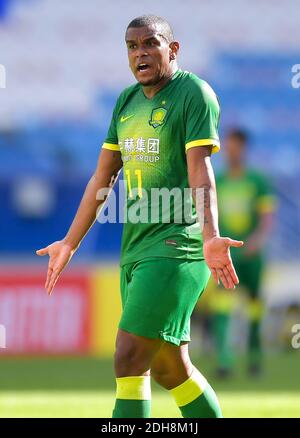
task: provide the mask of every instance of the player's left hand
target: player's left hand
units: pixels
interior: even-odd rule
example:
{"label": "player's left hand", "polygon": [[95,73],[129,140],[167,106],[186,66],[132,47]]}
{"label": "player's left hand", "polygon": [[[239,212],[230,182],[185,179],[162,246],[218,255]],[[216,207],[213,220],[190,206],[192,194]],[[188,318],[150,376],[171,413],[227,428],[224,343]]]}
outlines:
{"label": "player's left hand", "polygon": [[213,277],[218,285],[221,279],[223,286],[227,289],[234,289],[239,282],[238,278],[233,265],[230,253],[230,247],[241,247],[244,243],[241,241],[233,240],[227,237],[214,237],[210,239],[205,241],[203,246],[204,256],[207,264],[212,273]]}

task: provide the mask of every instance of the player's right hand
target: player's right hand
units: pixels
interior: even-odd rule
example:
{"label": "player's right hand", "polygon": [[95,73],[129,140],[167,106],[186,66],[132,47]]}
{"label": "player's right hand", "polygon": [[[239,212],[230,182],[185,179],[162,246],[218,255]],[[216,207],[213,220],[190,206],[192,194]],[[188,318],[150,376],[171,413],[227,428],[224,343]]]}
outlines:
{"label": "player's right hand", "polygon": [[45,284],[45,288],[47,291],[48,295],[51,295],[54,287],[61,273],[70,260],[73,255],[75,251],[71,246],[67,244],[63,241],[57,241],[44,248],[37,250],[36,253],[37,255],[42,256],[49,255],[49,261],[46,281]]}

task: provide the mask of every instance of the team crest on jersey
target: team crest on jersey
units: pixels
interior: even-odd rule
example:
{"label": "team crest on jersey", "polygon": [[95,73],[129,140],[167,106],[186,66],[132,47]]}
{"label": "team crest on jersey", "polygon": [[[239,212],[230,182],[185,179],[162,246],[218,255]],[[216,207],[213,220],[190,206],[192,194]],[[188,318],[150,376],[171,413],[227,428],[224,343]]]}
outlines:
{"label": "team crest on jersey", "polygon": [[151,117],[149,121],[149,123],[152,127],[156,128],[159,126],[163,125],[167,111],[165,108],[161,107],[160,108],[156,108],[152,110]]}

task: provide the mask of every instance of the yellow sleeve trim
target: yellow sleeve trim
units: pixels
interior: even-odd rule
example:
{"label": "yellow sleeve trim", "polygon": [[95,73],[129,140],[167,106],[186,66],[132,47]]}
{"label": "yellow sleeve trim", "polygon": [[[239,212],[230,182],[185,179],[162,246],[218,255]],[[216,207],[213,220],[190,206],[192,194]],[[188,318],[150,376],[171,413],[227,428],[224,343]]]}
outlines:
{"label": "yellow sleeve trim", "polygon": [[257,209],[259,213],[264,214],[271,213],[276,210],[276,199],[274,196],[270,195],[265,195],[260,197],[257,203]]}
{"label": "yellow sleeve trim", "polygon": [[218,140],[212,139],[200,139],[196,140],[189,142],[185,145],[186,151],[191,148],[201,146],[208,146],[212,145],[213,146],[212,151],[212,153],[215,153],[219,151],[220,149],[220,143]]}
{"label": "yellow sleeve trim", "polygon": [[114,151],[120,151],[120,148],[118,144],[103,143],[102,148]]}

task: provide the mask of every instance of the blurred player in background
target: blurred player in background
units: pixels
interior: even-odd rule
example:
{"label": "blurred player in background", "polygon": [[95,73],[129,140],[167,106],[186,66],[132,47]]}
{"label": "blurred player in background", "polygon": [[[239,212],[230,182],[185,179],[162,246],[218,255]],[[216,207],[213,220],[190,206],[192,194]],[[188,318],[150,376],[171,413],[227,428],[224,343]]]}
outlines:
{"label": "blurred player in background", "polygon": [[[185,188],[191,187],[188,203],[192,208],[192,221],[175,222],[175,214],[184,209],[184,205],[170,202],[170,222],[163,222],[161,215],[158,221],[134,222],[129,219],[124,225],[121,255],[121,293],[123,310],[116,341],[115,366],[117,393],[113,417],[149,417],[151,402],[150,375],[173,396],[184,417],[221,417],[221,411],[215,392],[189,359],[188,346],[190,339],[190,316],[199,297],[205,288],[211,271],[216,281],[220,279],[226,288],[233,288],[238,281],[229,252],[231,246],[242,246],[243,242],[220,237],[214,177],[210,161],[210,154],[219,150],[218,126],[219,118],[219,105],[215,94],[208,84],[193,74],[179,70],[177,64],[179,46],[168,23],[164,19],[154,16],[144,16],[133,20],[128,26],[126,36],[129,64],[138,83],[122,91],[115,107],[109,131],[101,152],[97,168],[87,187],[74,220],[65,238],[38,251],[38,255],[50,255],[46,287],[50,295],[61,272],[79,246],[81,241],[95,220],[101,202],[96,196],[99,190],[112,186],[123,166],[126,180],[128,211],[144,204],[147,211],[151,208],[150,201],[153,188],[178,189],[183,193]],[[197,204],[198,192],[202,197]],[[199,225],[203,222],[202,233]]]}
{"label": "blurred player in background", "polygon": [[[275,206],[275,197],[271,191],[269,183],[266,177],[258,171],[248,168],[246,163],[247,141],[248,143],[247,133],[241,130],[233,130],[227,134],[225,149],[227,168],[223,174],[217,177],[217,184],[220,230],[223,235],[230,235],[245,242],[245,246],[238,251],[232,250],[232,257],[240,282],[247,294],[247,313],[249,320],[249,336],[247,345],[248,355],[248,369],[250,374],[255,375],[260,374],[262,363],[262,352],[260,336],[260,329],[263,312],[263,306],[260,294],[262,277],[265,265],[264,258],[264,250],[271,231]],[[220,377],[226,377],[231,374],[233,363],[233,358],[228,339],[228,330],[235,300],[233,294],[219,288],[214,295],[213,303],[214,317],[214,331],[218,355],[218,368],[217,372]]]}

